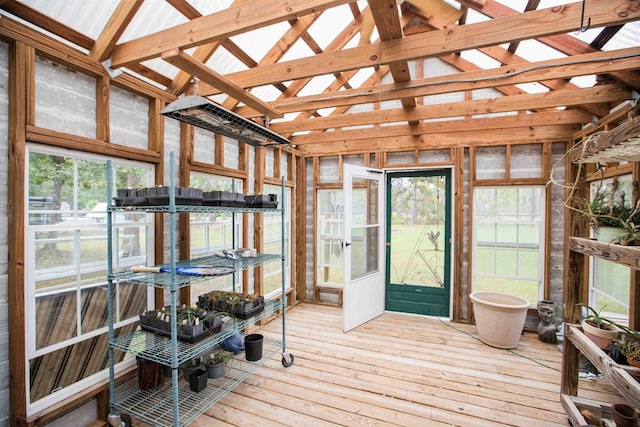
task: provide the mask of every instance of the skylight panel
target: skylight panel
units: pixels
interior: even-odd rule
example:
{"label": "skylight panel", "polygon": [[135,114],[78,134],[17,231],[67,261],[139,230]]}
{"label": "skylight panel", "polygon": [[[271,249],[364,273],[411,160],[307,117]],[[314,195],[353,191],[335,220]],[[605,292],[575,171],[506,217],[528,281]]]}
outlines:
{"label": "skylight panel", "polygon": [[536,40],[525,40],[521,41],[517,50],[516,54],[530,62],[535,62],[553,59],[557,59],[567,57],[564,54]]}
{"label": "skylight panel", "polygon": [[34,9],[95,40],[99,35],[117,6],[120,0],[85,0],[63,1],[41,0],[22,0],[21,2]]}
{"label": "skylight panel", "polygon": [[[324,50],[347,25],[353,21],[353,16],[348,5],[344,5],[332,8],[331,8],[324,11],[317,20],[313,23],[308,32],[320,47]],[[363,7],[366,7],[366,1],[365,3]]]}
{"label": "skylight panel", "polygon": [[213,70],[221,74],[226,75],[234,72],[247,70],[248,67],[227,50],[220,46],[206,63],[207,66]]}
{"label": "skylight panel", "polygon": [[628,22],[604,45],[603,50],[607,51],[640,46],[640,21]]}
{"label": "skylight panel", "polygon": [[302,39],[298,39],[294,44],[285,54],[280,60],[279,62],[301,59],[302,58],[313,57],[315,54],[311,49]]}
{"label": "skylight panel", "polygon": [[230,37],[230,39],[236,44],[248,55],[257,62],[261,61],[269,51],[283,36],[291,27],[288,22],[282,22],[260,28]]}
{"label": "skylight panel", "polygon": [[166,2],[147,2],[145,1],[137,12],[129,25],[118,41],[120,43],[132,40],[170,28],[188,21],[189,20]]}
{"label": "skylight panel", "polygon": [[469,50],[461,52],[461,57],[466,60],[471,62],[483,69],[490,69],[498,67],[502,65],[497,61],[490,57],[477,50]]}

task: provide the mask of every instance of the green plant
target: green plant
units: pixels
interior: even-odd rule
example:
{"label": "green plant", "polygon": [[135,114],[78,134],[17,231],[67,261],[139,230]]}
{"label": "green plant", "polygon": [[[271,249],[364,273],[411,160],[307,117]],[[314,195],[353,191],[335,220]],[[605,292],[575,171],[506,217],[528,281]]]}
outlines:
{"label": "green plant", "polygon": [[640,333],[632,331],[634,333],[629,333],[621,334],[620,337],[615,340],[617,346],[621,353],[629,360],[640,360]]}
{"label": "green plant", "polygon": [[211,366],[223,363],[227,366],[233,359],[233,353],[222,351],[211,354],[207,362],[208,365]]}
{"label": "green plant", "polygon": [[576,304],[583,307],[587,310],[587,314],[584,316],[584,320],[589,323],[593,326],[603,329],[603,325],[608,324],[614,324],[615,322],[609,319],[602,316],[601,314],[604,309],[606,305],[598,310],[587,304],[580,303]]}
{"label": "green plant", "polygon": [[583,307],[587,310],[587,314],[583,319],[592,325],[599,328],[604,329],[603,325],[608,324],[614,326],[630,335],[640,337],[640,333],[634,330],[611,319],[605,317],[601,315],[602,311],[606,308],[606,305],[602,306],[599,311],[587,304],[581,303],[576,304]]}
{"label": "green plant", "polygon": [[594,196],[589,200],[583,200],[581,210],[583,214],[588,220],[591,227],[595,230],[603,226],[622,228],[624,232],[613,240],[613,242],[620,243],[628,242],[636,240],[640,240],[640,198],[633,204],[627,203],[625,191],[620,188],[620,181],[616,176],[610,186],[601,185]]}

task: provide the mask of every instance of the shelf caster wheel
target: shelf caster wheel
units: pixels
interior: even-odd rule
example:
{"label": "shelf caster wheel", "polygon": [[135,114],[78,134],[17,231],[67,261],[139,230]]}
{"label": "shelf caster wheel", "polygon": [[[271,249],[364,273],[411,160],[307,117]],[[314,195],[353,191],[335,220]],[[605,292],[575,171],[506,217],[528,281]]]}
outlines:
{"label": "shelf caster wheel", "polygon": [[129,415],[125,414],[112,414],[108,415],[108,422],[111,426],[116,427],[130,427],[131,425],[131,418]]}
{"label": "shelf caster wheel", "polygon": [[282,361],[282,365],[286,368],[292,366],[294,362],[294,355],[292,354],[288,354],[290,359],[287,362],[286,354],[283,354]]}

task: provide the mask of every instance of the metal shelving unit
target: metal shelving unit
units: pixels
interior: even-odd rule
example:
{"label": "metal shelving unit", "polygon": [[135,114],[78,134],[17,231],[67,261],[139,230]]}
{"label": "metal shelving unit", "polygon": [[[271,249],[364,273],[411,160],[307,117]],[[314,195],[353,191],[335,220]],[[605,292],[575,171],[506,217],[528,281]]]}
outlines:
{"label": "metal shelving unit", "polygon": [[[187,426],[250,375],[277,352],[281,350],[283,366],[288,367],[293,363],[293,355],[286,353],[285,331],[286,321],[285,274],[285,201],[284,178],[282,182],[281,208],[239,208],[179,205],[175,204],[174,152],[170,156],[170,193],[168,206],[112,206],[113,176],[111,162],[107,162],[107,194],[108,264],[107,268],[108,294],[109,377],[110,389],[110,420],[119,420],[116,410],[156,426]],[[120,281],[163,289],[169,292],[171,318],[175,320],[179,289],[212,277],[184,276],[175,273],[180,266],[201,266],[232,267],[239,271],[280,260],[282,264],[282,294],[278,301],[265,301],[265,311],[247,320],[235,319],[218,333],[191,344],[177,340],[177,326],[173,323],[170,338],[149,332],[139,331],[119,337],[115,336],[113,322],[114,306],[113,295],[114,283]],[[176,213],[209,213],[226,212],[231,213],[235,222],[235,213],[271,212],[281,214],[282,234],[281,255],[261,254],[255,258],[243,258],[231,260],[213,256],[178,262],[175,254],[176,232]],[[113,272],[113,257],[112,214],[119,211],[159,213],[168,213],[170,220],[170,260],[168,273]],[[191,391],[187,382],[180,380],[180,365],[213,349],[216,345],[237,332],[242,333],[247,327],[281,312],[282,322],[282,340],[264,339],[263,357],[258,362],[247,362],[241,353],[235,357],[223,378],[208,381],[207,387],[199,393]],[[117,350],[171,367],[171,382],[150,390],[142,390],[134,386],[125,391],[116,393],[114,353]]]}

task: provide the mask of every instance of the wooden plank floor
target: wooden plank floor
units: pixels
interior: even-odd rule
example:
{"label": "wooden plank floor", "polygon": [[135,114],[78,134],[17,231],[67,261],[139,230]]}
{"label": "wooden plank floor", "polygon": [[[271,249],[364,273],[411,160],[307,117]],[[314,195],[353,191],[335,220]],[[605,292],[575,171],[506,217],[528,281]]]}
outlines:
{"label": "wooden plank floor", "polygon": [[[194,426],[430,426],[450,425],[471,426],[505,425],[526,426],[567,426],[568,421],[559,401],[561,353],[552,345],[540,342],[535,334],[525,334],[515,350],[500,350],[485,345],[477,339],[475,326],[455,323],[433,318],[388,313],[346,334],[342,333],[342,313],[340,308],[302,304],[287,312],[287,350],[295,356],[294,366],[283,368],[278,353],[254,374],[195,421]],[[581,396],[610,402],[616,400],[615,391],[602,380],[581,380]],[[276,338],[281,336],[281,320],[275,320],[260,329],[262,334]]]}

